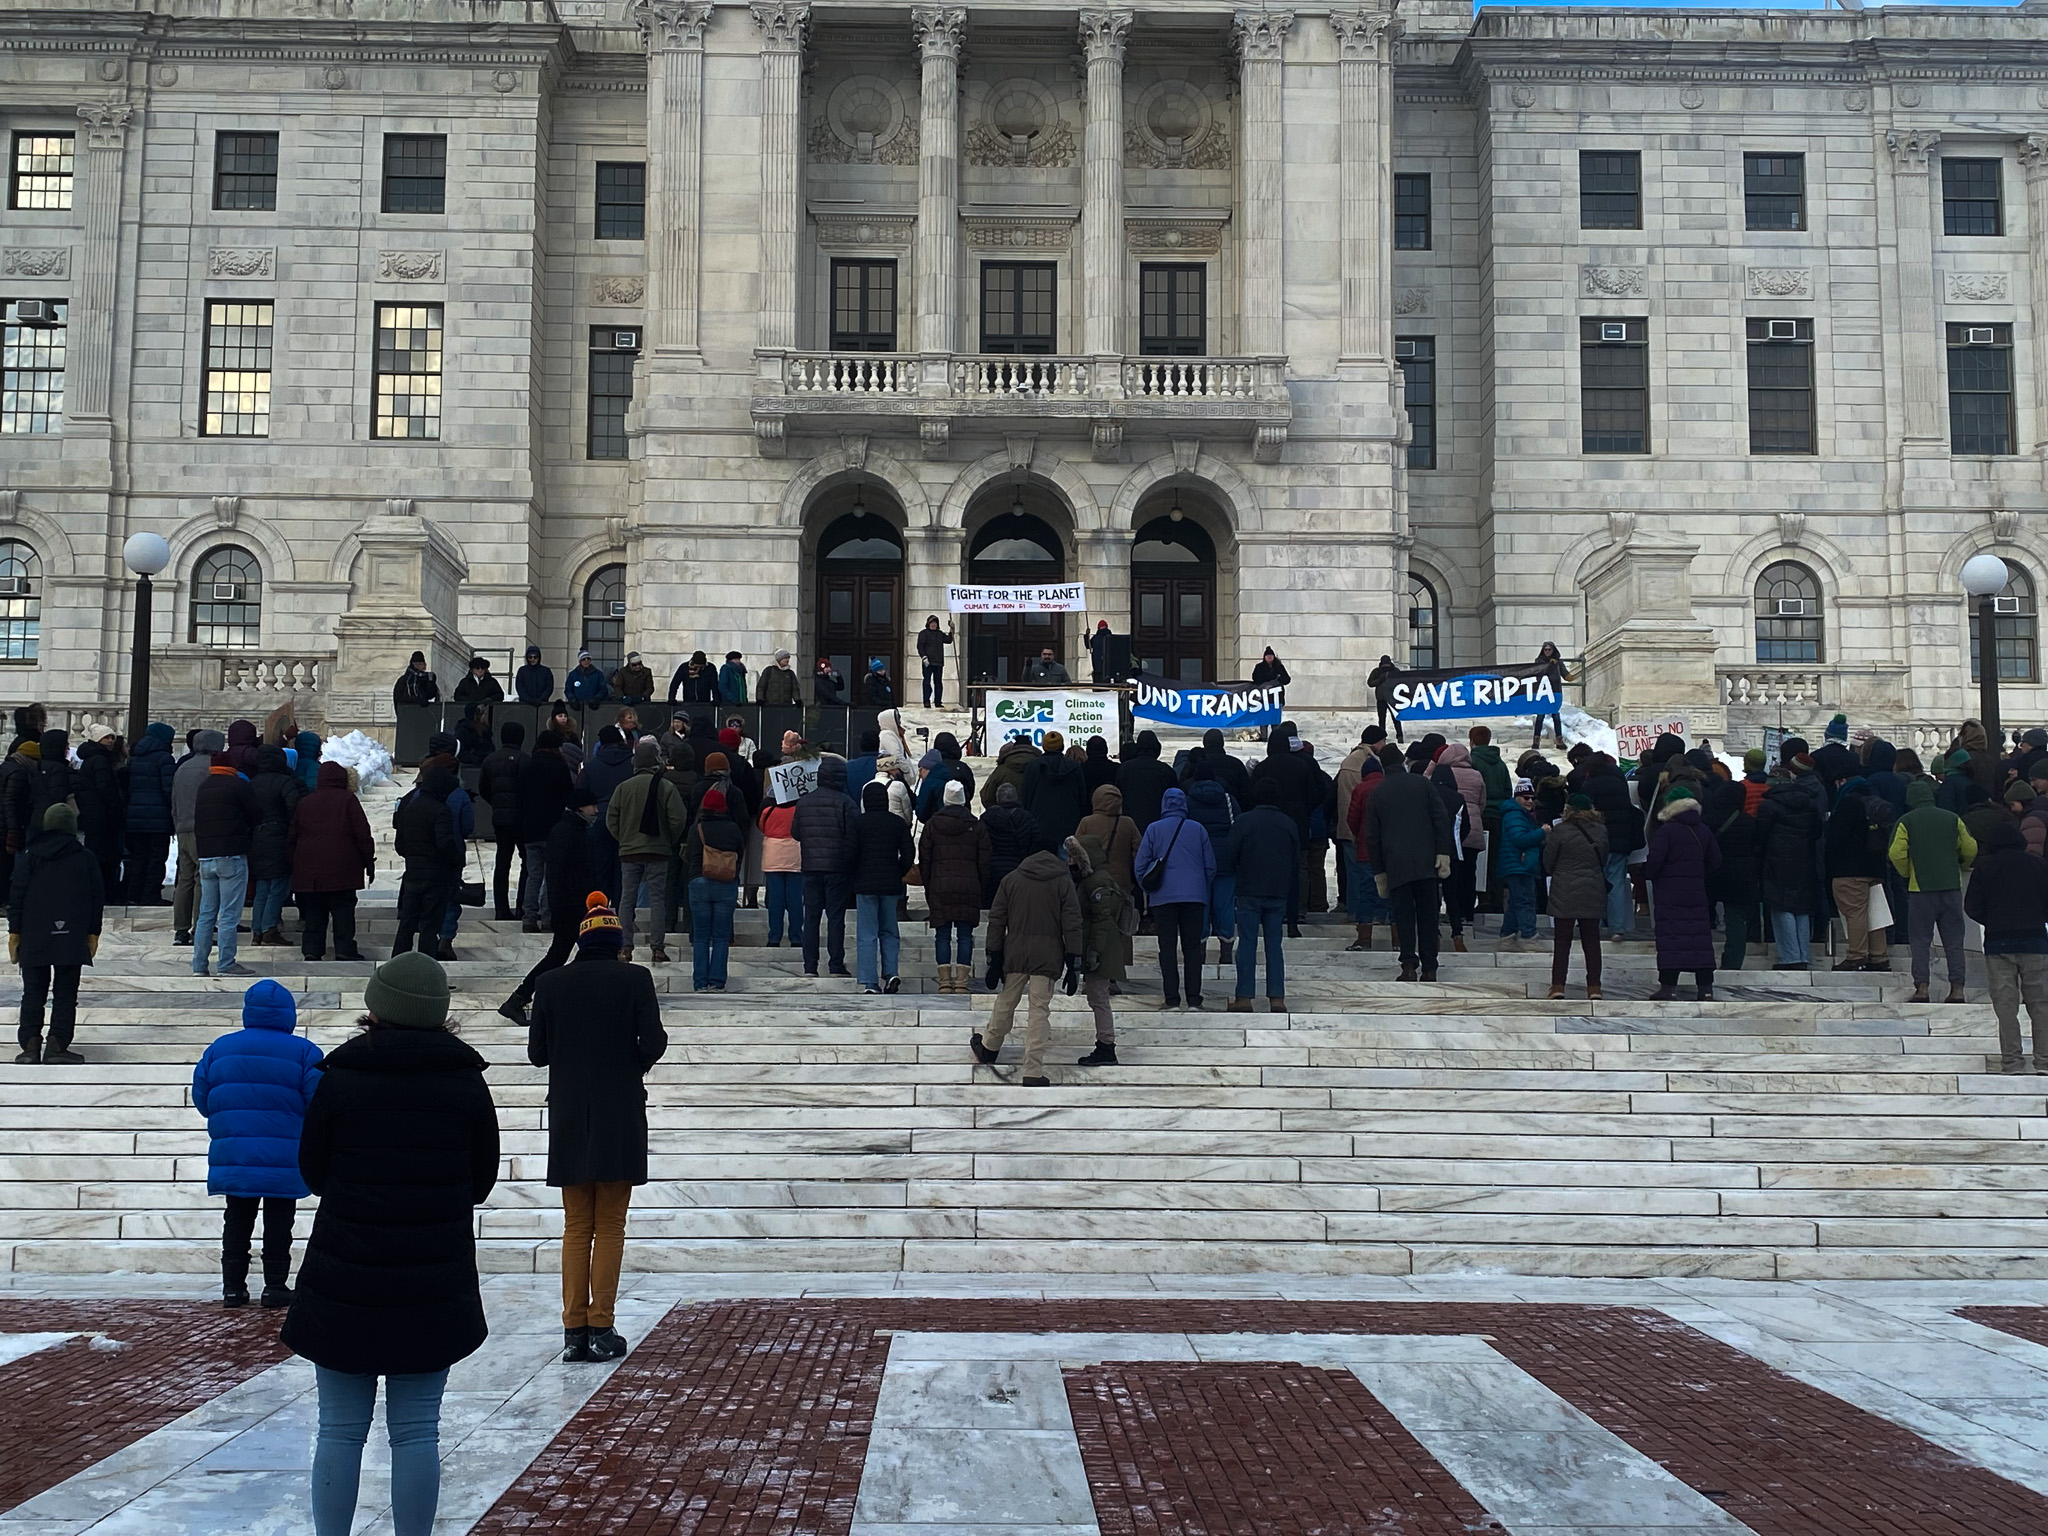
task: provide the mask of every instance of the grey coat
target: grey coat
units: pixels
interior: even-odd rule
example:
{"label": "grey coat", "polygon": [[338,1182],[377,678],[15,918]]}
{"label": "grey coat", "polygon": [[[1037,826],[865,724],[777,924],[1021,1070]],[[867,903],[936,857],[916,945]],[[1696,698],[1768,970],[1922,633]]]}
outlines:
{"label": "grey coat", "polygon": [[1600,920],[1605,913],[1607,894],[1605,867],[1609,845],[1606,823],[1600,811],[1567,811],[1560,824],[1550,829],[1542,850],[1543,869],[1550,880],[1547,911],[1556,921]]}

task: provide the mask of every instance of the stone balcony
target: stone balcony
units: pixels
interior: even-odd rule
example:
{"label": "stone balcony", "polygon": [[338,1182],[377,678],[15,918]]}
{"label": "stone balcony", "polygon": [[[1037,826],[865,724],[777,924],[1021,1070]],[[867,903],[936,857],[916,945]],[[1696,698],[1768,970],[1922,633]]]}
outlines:
{"label": "stone balcony", "polygon": [[1261,462],[1275,461],[1285,443],[1293,411],[1282,357],[1106,357],[881,353],[764,352],[750,408],[763,453],[781,454],[792,431],[903,431],[914,421],[928,457],[946,454],[957,423],[1004,431],[1089,429],[1097,456],[1113,457],[1129,429],[1243,435]]}

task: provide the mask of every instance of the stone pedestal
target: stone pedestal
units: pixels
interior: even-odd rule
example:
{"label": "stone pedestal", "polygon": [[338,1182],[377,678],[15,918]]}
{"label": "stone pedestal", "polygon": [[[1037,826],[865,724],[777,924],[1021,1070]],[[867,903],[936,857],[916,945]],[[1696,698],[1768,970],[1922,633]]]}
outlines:
{"label": "stone pedestal", "polygon": [[1701,546],[1678,538],[1633,531],[1610,548],[1585,579],[1589,640],[1585,658],[1585,699],[1588,712],[1618,726],[1678,715],[1687,719],[1689,739],[1724,736],[1726,721],[1715,672],[1716,642],[1712,627],[1694,616],[1690,586],[1690,564]]}
{"label": "stone pedestal", "polygon": [[356,568],[350,611],[335,621],[336,657],[332,691],[327,704],[328,729],[343,732],[358,728],[389,740],[395,718],[391,689],[415,649],[424,652],[447,697],[465,670],[469,652],[456,626],[458,592],[469,574],[459,546],[433,523],[415,513],[410,499],[393,499],[384,513],[370,517],[356,530],[361,552]]}

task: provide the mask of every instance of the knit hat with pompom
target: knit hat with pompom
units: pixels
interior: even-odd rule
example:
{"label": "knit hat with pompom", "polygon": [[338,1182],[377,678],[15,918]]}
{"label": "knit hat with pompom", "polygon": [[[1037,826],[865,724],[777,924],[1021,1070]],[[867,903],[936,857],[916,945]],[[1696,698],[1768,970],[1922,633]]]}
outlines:
{"label": "knit hat with pompom", "polygon": [[623,947],[623,932],[619,919],[602,891],[593,891],[586,897],[586,915],[579,928],[577,942],[580,950],[607,948],[615,951]]}

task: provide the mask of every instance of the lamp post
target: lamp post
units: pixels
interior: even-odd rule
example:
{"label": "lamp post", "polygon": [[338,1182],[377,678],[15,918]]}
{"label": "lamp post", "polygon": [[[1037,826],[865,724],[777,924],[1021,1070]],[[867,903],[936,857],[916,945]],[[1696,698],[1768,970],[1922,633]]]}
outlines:
{"label": "lamp post", "polygon": [[1961,568],[1960,579],[1965,592],[1977,602],[1979,643],[1980,715],[1990,751],[1997,756],[2003,749],[2002,728],[2000,720],[1995,633],[1995,598],[2009,584],[2010,574],[2004,560],[1985,552],[1972,557]]}
{"label": "lamp post", "polygon": [[127,740],[133,748],[148,726],[150,649],[152,620],[152,578],[169,564],[170,552],[167,542],[156,533],[143,532],[132,535],[123,546],[123,562],[137,577],[130,687],[130,713]]}

